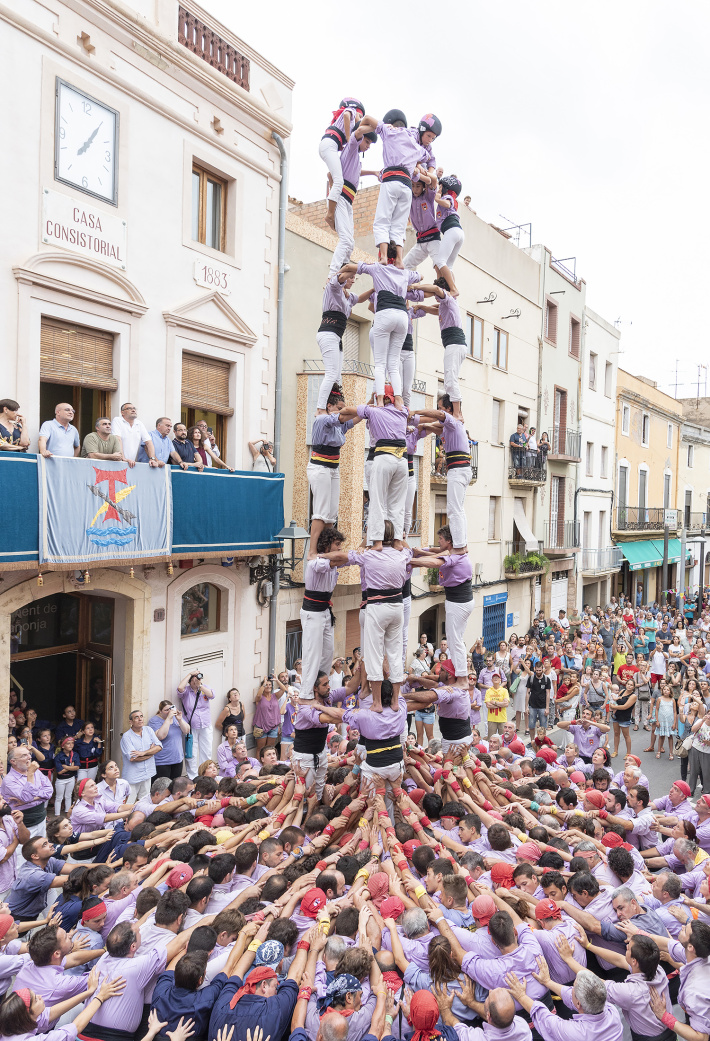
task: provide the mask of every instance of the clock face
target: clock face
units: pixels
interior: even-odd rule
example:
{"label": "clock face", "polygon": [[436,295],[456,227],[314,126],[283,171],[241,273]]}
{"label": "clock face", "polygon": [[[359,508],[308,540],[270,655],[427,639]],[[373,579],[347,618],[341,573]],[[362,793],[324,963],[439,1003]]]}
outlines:
{"label": "clock face", "polygon": [[84,192],[117,205],[117,159],[119,115],[116,111],[57,78],[56,92],[55,178]]}

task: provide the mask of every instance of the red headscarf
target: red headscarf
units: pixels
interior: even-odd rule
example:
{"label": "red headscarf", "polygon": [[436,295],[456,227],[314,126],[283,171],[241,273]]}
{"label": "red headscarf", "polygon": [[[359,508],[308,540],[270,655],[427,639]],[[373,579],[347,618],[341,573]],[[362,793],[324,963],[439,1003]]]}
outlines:
{"label": "red headscarf", "polygon": [[605,803],[603,793],[595,789],[588,790],[585,790],[583,799],[597,809],[604,809]]}
{"label": "red headscarf", "polygon": [[452,678],[455,678],[455,665],[451,659],[446,659],[440,662],[440,671],[443,670],[447,672]]}
{"label": "red headscarf", "polygon": [[502,862],[495,862],[491,869],[491,878],[494,885],[509,889],[513,888],[515,884],[513,876],[513,869],[512,865]]}
{"label": "red headscarf", "polygon": [[414,994],[410,1003],[410,1014],[409,1021],[415,1032],[410,1041],[428,1041],[432,1038],[440,1036],[440,1031],[435,1029],[439,1016],[439,1008],[435,996],[427,990],[419,990]]}
{"label": "red headscarf", "polygon": [[105,914],[107,913],[107,909],[106,905],[103,901],[83,911],[81,919],[83,923]]}
{"label": "red headscarf", "polygon": [[13,917],[9,914],[0,914],[0,940],[2,939],[13,925],[14,921]]}
{"label": "red headscarf", "polygon": [[316,919],[318,912],[327,904],[327,898],[325,892],[318,888],[312,888],[306,893],[301,902],[300,913],[312,919]]}
{"label": "red headscarf", "polygon": [[416,788],[409,791],[408,795],[411,800],[415,802],[418,806],[426,793],[423,789]]}
{"label": "red headscarf", "polygon": [[396,894],[385,898],[380,906],[379,911],[381,915],[384,919],[391,919],[395,920],[405,911],[405,906],[402,900]]}
{"label": "red headscarf", "polygon": [[402,848],[406,858],[410,861],[412,856],[415,849],[422,845],[422,843],[415,839],[405,841],[407,842],[403,843]]}
{"label": "red headscarf", "polygon": [[493,899],[486,894],[482,894],[474,899],[470,908],[472,916],[484,926],[487,926],[492,916],[496,912],[497,907]]}
{"label": "red headscarf", "polygon": [[519,857],[524,860],[536,863],[540,858],[542,854],[540,849],[537,843],[533,841],[529,841],[521,844],[516,850],[516,857]]}
{"label": "red headscarf", "polygon": [[368,878],[367,887],[374,905],[379,910],[383,901],[389,893],[389,876],[384,872],[377,872]]}
{"label": "red headscarf", "polygon": [[539,901],[535,909],[535,914],[536,920],[541,921],[547,919],[557,919],[561,920],[562,916],[561,910],[556,902],[551,899],[545,899]]}
{"label": "red headscarf", "polygon": [[29,1012],[31,1005],[31,991],[27,988],[21,988],[15,992],[22,1000]]}
{"label": "red headscarf", "polygon": [[267,966],[259,966],[250,973],[247,981],[235,994],[231,1000],[229,1008],[233,1009],[244,994],[254,994],[256,987],[261,982],[266,980],[277,979],[277,974],[273,969]]}

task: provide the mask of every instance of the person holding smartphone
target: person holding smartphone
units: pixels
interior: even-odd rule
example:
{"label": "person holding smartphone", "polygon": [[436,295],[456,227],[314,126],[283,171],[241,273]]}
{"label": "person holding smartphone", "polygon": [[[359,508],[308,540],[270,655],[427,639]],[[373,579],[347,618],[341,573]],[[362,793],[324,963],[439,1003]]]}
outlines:
{"label": "person holding smartphone", "polygon": [[187,772],[190,779],[195,779],[199,765],[207,759],[212,758],[213,728],[211,720],[210,703],[215,697],[214,691],[203,684],[203,674],[199,672],[190,672],[180,683],[177,688],[177,694],[181,702],[188,726],[188,733],[191,729],[193,736],[193,754],[186,762]]}
{"label": "person holding smartphone", "polygon": [[181,711],[170,700],[164,700],[160,702],[157,714],[150,718],[148,724],[162,744],[162,748],[154,757],[157,777],[167,777],[171,780],[181,776],[184,759],[184,738],[190,731],[190,727]]}

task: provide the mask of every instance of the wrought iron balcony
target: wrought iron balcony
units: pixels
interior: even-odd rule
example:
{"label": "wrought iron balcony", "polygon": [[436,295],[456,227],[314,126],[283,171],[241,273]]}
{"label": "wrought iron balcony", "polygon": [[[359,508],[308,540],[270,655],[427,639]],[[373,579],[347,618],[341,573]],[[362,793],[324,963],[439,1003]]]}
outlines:
{"label": "wrought iron balcony", "polygon": [[706,512],[692,512],[689,510],[683,510],[683,521],[684,525],[687,530],[699,530],[710,526],[710,515]]}
{"label": "wrought iron balcony", "polygon": [[579,530],[579,523],[572,521],[545,521],[544,544],[546,552],[565,551],[577,549],[580,545]]}
{"label": "wrought iron balcony", "polygon": [[[447,470],[445,453],[442,446],[437,446],[436,439],[432,439],[431,478],[433,482],[446,483]],[[478,443],[476,442],[470,444],[471,452],[471,464],[472,474],[471,483],[475,482],[478,477]]]}
{"label": "wrought iron balcony", "polygon": [[510,446],[509,451],[508,480],[512,486],[527,487],[544,485],[547,479],[546,456],[544,452],[536,451],[529,451],[523,448],[518,449]]}
{"label": "wrought iron balcony", "polygon": [[618,506],[615,512],[615,531],[644,531],[649,530],[662,531],[664,527],[664,518],[667,511],[661,508]]}
{"label": "wrought iron balcony", "polygon": [[585,574],[601,574],[618,570],[621,566],[623,559],[623,553],[620,547],[615,546],[606,548],[588,549],[583,549],[582,554],[581,571]]}
{"label": "wrought iron balcony", "polygon": [[558,426],[553,427],[549,453],[549,459],[560,459],[581,461],[581,431]]}
{"label": "wrought iron balcony", "polygon": [[547,561],[543,551],[543,544],[540,540],[537,545],[537,550],[531,551],[527,550],[524,541],[513,540],[505,542],[504,573],[509,577],[515,576],[522,577],[540,574],[546,569]]}

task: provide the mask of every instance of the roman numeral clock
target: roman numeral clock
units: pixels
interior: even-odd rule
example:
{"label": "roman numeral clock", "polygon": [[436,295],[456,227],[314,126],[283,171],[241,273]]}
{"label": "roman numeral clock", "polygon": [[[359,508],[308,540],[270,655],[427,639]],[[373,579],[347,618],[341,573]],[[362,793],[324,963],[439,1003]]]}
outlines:
{"label": "roman numeral clock", "polygon": [[117,171],[119,116],[117,111],[57,77],[56,84],[55,150],[55,179],[81,191],[113,205],[117,205],[118,175]]}

